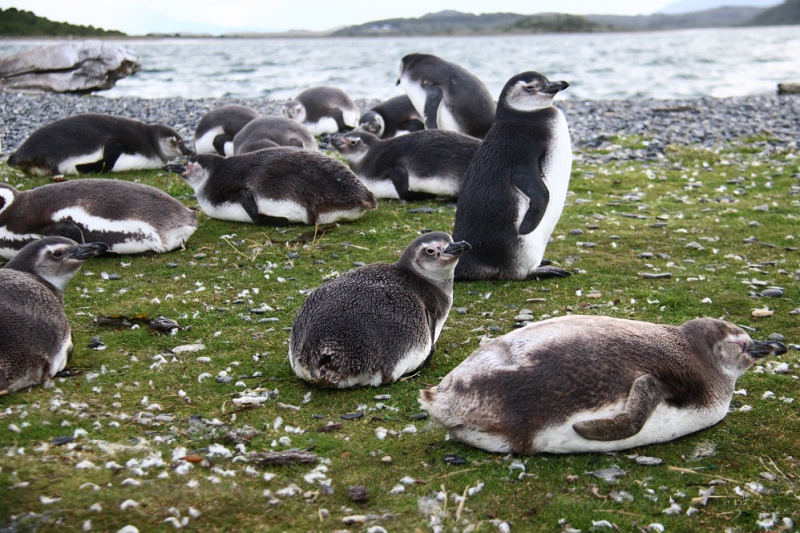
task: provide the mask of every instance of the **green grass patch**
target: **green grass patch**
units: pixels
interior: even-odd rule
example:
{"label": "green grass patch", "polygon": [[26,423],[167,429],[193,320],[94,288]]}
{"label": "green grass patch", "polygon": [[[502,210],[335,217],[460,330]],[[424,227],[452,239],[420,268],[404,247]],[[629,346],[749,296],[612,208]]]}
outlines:
{"label": "green grass patch", "polygon": [[[89,520],[94,531],[116,531],[129,523],[144,531],[173,531],[169,517],[199,531],[364,531],[377,524],[389,531],[431,531],[431,519],[418,511],[420,497],[438,497],[443,531],[495,531],[504,520],[515,531],[559,531],[559,521],[585,531],[603,519],[627,532],[659,522],[669,531],[756,531],[768,512],[800,523],[800,401],[796,350],[750,371],[739,380],[732,412],[717,426],[672,442],[614,454],[514,457],[490,454],[447,439],[444,431],[409,417],[419,413],[418,390],[435,384],[478,346],[481,339],[512,331],[518,311],[529,308],[537,320],[571,313],[605,315],[677,325],[700,315],[721,318],[753,329],[755,339],[782,333],[787,344],[800,341],[797,315],[789,314],[799,306],[798,153],[757,150],[745,144],[712,151],[673,146],[662,161],[575,163],[568,201],[545,257],[574,272],[570,278],[537,282],[483,282],[455,284],[454,305],[467,313],[451,312],[431,362],[416,375],[387,387],[341,391],[319,390],[295,378],[286,359],[289,328],[308,290],[362,262],[394,262],[408,243],[425,230],[451,231],[456,207],[446,203],[381,201],[378,209],[353,222],[324,228],[273,228],[213,220],[199,212],[200,227],[183,250],[152,257],[103,257],[90,260],[68,286],[64,304],[74,332],[75,348],[70,377],[56,379],[54,385],[0,397],[0,527],[14,520],[21,531],[77,531]],[[323,459],[332,494],[309,476],[313,466],[259,467],[235,458],[245,451],[312,449]],[[141,314],[177,319],[183,328],[174,336],[153,335],[145,328],[98,326],[95,316]],[[153,171],[113,174],[115,178],[151,184],[196,208],[190,188],[173,175]],[[221,444],[235,455],[209,457],[185,471],[173,459],[176,448],[205,458],[213,444]],[[277,392],[263,405],[245,410],[232,402],[236,392],[257,388]],[[0,164],[0,179],[24,189],[47,183]],[[628,474],[609,484],[586,473],[617,465]],[[352,502],[346,489],[365,484],[371,497],[365,502]],[[757,298],[754,293],[773,284],[786,289],[782,298]],[[663,459],[662,466],[641,466],[632,459],[635,454]],[[203,343],[203,351],[173,354],[175,346]],[[643,280],[643,272],[671,272],[671,279]],[[716,490],[705,506],[694,498],[713,485]],[[769,306],[774,316],[754,319],[752,310]],[[86,347],[96,335],[107,347],[101,352]],[[447,453],[467,459],[461,466],[444,463]],[[53,438],[75,435],[79,438],[60,446],[51,445]],[[215,382],[221,371],[235,379],[229,385]],[[328,422],[343,424],[337,431],[318,432]],[[790,363],[788,374],[771,371],[780,362]],[[481,485],[461,506],[457,496]],[[365,412],[359,420],[342,420],[341,414]],[[624,146],[644,147],[644,139],[627,139]],[[348,525],[341,518],[355,515],[366,521]],[[423,205],[435,209],[429,214],[408,212]],[[119,507],[129,498],[139,505],[123,510]],[[389,432],[382,441],[375,434],[380,426]],[[104,280],[102,273],[121,275],[119,280]],[[674,501],[682,509],[665,515]],[[406,475],[419,482],[402,486]]]}

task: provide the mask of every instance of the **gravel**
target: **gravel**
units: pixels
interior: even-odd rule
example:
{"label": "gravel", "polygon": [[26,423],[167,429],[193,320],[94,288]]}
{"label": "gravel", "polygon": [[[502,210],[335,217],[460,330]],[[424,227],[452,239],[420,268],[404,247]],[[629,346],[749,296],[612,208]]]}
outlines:
{"label": "gravel", "polygon": [[[755,142],[766,151],[797,147],[796,132],[800,130],[800,95],[761,95],[720,99],[710,98],[672,100],[556,101],[557,106],[563,110],[570,126],[574,150],[579,152],[583,149],[599,149],[608,153],[590,156],[602,160],[638,160],[659,158],[668,144],[684,145],[709,148],[737,141],[741,138],[767,134],[776,140]],[[108,98],[101,96],[80,96],[64,94],[32,95],[0,92],[0,139],[4,155],[10,154],[36,129],[49,122],[76,114],[88,112],[105,113],[173,126],[187,139],[192,139],[197,123],[205,113],[222,105],[235,104],[250,105],[266,116],[279,114],[281,102],[258,99],[179,99]],[[635,135],[647,140],[647,147],[634,149],[619,147],[612,142],[615,135]],[[378,100],[357,100],[363,112],[376,104]]]}

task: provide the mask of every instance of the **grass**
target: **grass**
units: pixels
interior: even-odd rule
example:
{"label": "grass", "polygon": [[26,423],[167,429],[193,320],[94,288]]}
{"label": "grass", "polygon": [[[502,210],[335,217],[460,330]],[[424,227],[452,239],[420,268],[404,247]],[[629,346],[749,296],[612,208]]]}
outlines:
{"label": "grass", "polygon": [[[776,512],[776,528],[784,517],[800,522],[800,404],[796,350],[746,373],[736,385],[748,394],[734,396],[732,412],[717,426],[669,443],[613,454],[513,457],[490,454],[448,439],[442,430],[408,417],[419,413],[418,389],[432,386],[476,348],[481,338],[511,331],[519,310],[530,309],[538,320],[569,313],[605,315],[676,325],[698,316],[718,317],[754,329],[754,339],[780,332],[788,344],[800,341],[797,317],[789,313],[800,305],[798,290],[798,154],[764,149],[769,139],[752,139],[711,151],[671,146],[664,160],[599,163],[591,151],[575,163],[567,205],[545,256],[576,273],[565,279],[521,283],[481,282],[456,284],[453,308],[431,362],[416,375],[388,387],[342,391],[317,390],[294,377],[287,360],[288,329],[308,290],[359,262],[393,262],[421,230],[452,230],[454,206],[442,203],[385,201],[358,221],[317,230],[307,227],[270,228],[213,220],[200,213],[200,228],[183,250],[153,257],[93,258],[68,286],[65,304],[76,342],[69,377],[56,379],[53,388],[36,388],[0,398],[0,528],[13,522],[20,531],[78,530],[89,520],[94,531],[116,531],[130,523],[141,531],[172,531],[171,516],[197,531],[366,531],[378,525],[389,531],[429,531],[438,524],[446,531],[496,531],[506,522],[513,531],[587,530],[604,520],[622,530],[656,531],[659,523],[669,531],[755,531]],[[323,459],[332,494],[308,475],[314,466],[259,467],[238,459],[237,443],[252,451],[310,448]],[[174,336],[151,335],[148,329],[97,325],[95,316],[141,314],[177,319],[183,328]],[[118,174],[113,177],[156,185],[193,207],[190,189],[178,178],[159,171]],[[231,401],[245,388],[278,391],[263,405],[245,410]],[[0,164],[0,178],[25,189],[46,183]],[[187,468],[172,458],[192,454],[206,457],[212,444],[223,444],[234,456],[215,455]],[[418,511],[420,498],[445,494],[434,520]],[[627,473],[612,484],[587,473],[617,465]],[[785,287],[783,298],[755,298],[763,283]],[[366,485],[370,498],[365,502],[352,502],[346,489]],[[205,344],[201,352],[169,353],[176,345]],[[659,466],[638,465],[633,455],[662,458]],[[643,280],[642,272],[672,272],[671,279]],[[693,499],[712,485],[716,490],[705,506]],[[752,310],[769,306],[774,316],[754,319]],[[108,347],[101,352],[86,347],[95,335]],[[465,458],[461,466],[444,463],[447,453]],[[406,475],[419,481],[390,494]],[[477,486],[483,487],[459,505],[456,497]],[[57,447],[52,439],[77,434],[76,440]],[[771,371],[781,361],[791,365],[788,375]],[[337,431],[317,432],[327,422],[343,424]],[[221,370],[235,379],[227,385],[215,381]],[[359,420],[342,420],[340,414],[366,412]],[[408,212],[424,205],[435,209],[431,214]],[[383,441],[375,436],[379,426],[390,431]],[[645,138],[622,142],[638,148]],[[262,305],[270,306],[265,314],[250,313]],[[105,280],[102,273],[121,275],[119,280]],[[664,514],[674,501],[682,510]],[[139,504],[122,511],[126,499]],[[296,486],[296,496],[280,492]],[[360,516],[349,526],[342,518]],[[758,475],[770,471],[773,481]]]}

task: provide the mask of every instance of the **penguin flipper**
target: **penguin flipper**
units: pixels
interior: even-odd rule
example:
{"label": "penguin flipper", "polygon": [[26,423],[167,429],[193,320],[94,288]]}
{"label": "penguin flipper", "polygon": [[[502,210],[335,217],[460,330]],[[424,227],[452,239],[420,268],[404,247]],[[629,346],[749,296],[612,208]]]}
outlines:
{"label": "penguin flipper", "polygon": [[408,201],[415,200],[430,199],[435,198],[435,195],[429,193],[412,191],[410,190],[409,173],[404,167],[396,166],[386,171],[382,174],[382,178],[390,180],[393,184],[397,192],[400,199]]}
{"label": "penguin flipper", "polygon": [[426,129],[438,129],[438,125],[437,121],[438,111],[440,105],[443,97],[442,91],[438,88],[432,85],[425,87],[426,95],[424,110],[424,125]]}
{"label": "penguin flipper", "polygon": [[233,142],[233,136],[226,134],[221,134],[214,137],[212,144],[218,155],[226,156],[225,149],[225,144]]}
{"label": "penguin flipper", "polygon": [[667,397],[663,382],[651,374],[645,374],[634,380],[625,405],[624,411],[612,418],[588,420],[573,424],[573,429],[582,437],[589,440],[610,441],[620,440],[634,436],[639,432],[655,409]]}
{"label": "penguin flipper", "polygon": [[78,173],[83,174],[99,174],[103,172],[105,167],[104,161],[102,159],[93,163],[77,164],[75,167]]}
{"label": "penguin flipper", "polygon": [[540,266],[530,271],[525,278],[527,280],[536,280],[557,277],[569,277],[572,273],[557,267],[548,265],[544,266],[540,265]]}
{"label": "penguin flipper", "polygon": [[421,121],[417,119],[410,119],[399,124],[397,128],[398,130],[411,132],[425,130],[425,124]]}
{"label": "penguin flipper", "polygon": [[253,222],[255,225],[270,226],[282,226],[289,225],[290,221],[284,217],[280,217],[265,215],[259,212],[257,203],[253,195],[250,191],[242,190],[237,199]]}
{"label": "penguin flipper", "polygon": [[124,150],[124,144],[116,140],[112,139],[105,143],[103,147],[103,153],[102,158],[98,161],[90,163],[76,165],[76,170],[80,173],[84,174],[97,173],[99,174],[112,171],[115,164]]}
{"label": "penguin flipper", "polygon": [[85,239],[81,228],[71,220],[62,220],[44,228],[41,232],[43,236],[60,236],[69,238],[81,244],[85,243]]}
{"label": "penguin flipper", "polygon": [[512,171],[512,183],[519,191],[529,199],[529,206],[518,229],[519,234],[528,234],[536,229],[544,216],[549,200],[549,191],[544,181],[544,176],[541,170],[540,161],[544,152],[540,150],[531,154],[527,161],[515,167]]}

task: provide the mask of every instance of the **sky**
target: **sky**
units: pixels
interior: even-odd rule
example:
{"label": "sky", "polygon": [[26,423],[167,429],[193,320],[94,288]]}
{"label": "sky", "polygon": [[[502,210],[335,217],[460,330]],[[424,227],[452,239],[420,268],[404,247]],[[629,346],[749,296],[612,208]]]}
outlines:
{"label": "sky", "polygon": [[318,31],[390,18],[410,18],[449,9],[478,14],[488,12],[507,12],[530,14],[556,11],[573,14],[612,14],[627,15],[650,14],[671,4],[677,0],[561,0],[557,3],[541,0],[502,0],[491,2],[484,0],[231,0],[224,1],[192,0],[0,0],[0,7],[23,9],[52,20],[119,30],[132,35],[143,35],[147,33],[192,31],[217,34],[230,31],[283,31],[300,29]]}

